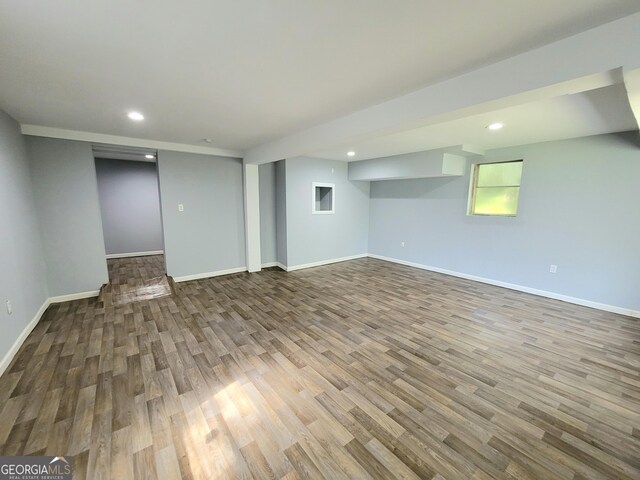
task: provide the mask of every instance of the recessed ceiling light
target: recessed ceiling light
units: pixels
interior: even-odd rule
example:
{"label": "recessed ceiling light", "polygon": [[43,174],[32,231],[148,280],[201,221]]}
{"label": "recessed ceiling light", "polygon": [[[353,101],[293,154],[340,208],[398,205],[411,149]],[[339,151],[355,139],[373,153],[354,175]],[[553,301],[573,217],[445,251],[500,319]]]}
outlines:
{"label": "recessed ceiling light", "polygon": [[144,116],[139,112],[135,111],[132,111],[128,113],[128,116],[131,120],[138,121],[144,120]]}
{"label": "recessed ceiling light", "polygon": [[355,156],[355,152],[354,151],[351,151],[347,152],[347,154],[350,158],[351,157]]}
{"label": "recessed ceiling light", "polygon": [[499,122],[489,124],[486,128],[487,128],[490,130],[499,130],[503,128],[504,126],[504,124]]}
{"label": "recessed ceiling light", "polygon": [[147,154],[146,153],[145,158],[150,159],[154,159],[155,157],[155,156],[151,154]]}

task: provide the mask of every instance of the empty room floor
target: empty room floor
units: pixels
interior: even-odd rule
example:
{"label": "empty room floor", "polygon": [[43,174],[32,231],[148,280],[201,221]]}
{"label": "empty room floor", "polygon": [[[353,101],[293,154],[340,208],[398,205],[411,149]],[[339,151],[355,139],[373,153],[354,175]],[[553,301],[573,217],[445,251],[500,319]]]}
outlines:
{"label": "empty room floor", "polygon": [[108,259],[107,263],[109,278],[109,283],[101,288],[98,300],[104,303],[106,307],[153,299],[171,295],[173,282],[166,277],[164,255],[151,255],[145,256]]}
{"label": "empty room floor", "polygon": [[366,478],[529,479],[640,478],[640,322],[631,318],[372,259],[363,259],[289,273],[273,269],[254,274],[244,273],[178,284],[173,296],[108,308],[96,298],[51,305],[0,381],[0,454],[5,455],[40,454],[73,456],[74,478]]}
{"label": "empty room floor", "polygon": [[142,281],[165,276],[165,264],[164,255],[148,255],[135,257],[113,258],[107,260],[108,273],[110,282],[114,284],[123,284],[127,283],[132,284],[138,283]]}

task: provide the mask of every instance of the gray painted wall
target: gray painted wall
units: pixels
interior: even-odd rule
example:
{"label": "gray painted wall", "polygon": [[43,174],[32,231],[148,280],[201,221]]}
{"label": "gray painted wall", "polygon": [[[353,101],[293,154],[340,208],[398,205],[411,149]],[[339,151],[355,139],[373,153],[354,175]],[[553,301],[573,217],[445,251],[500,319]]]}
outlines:
{"label": "gray painted wall", "polygon": [[[637,210],[640,173],[640,152],[637,133],[604,135],[489,151],[483,161],[524,159],[518,215],[513,217],[466,216],[470,167],[464,177],[374,182],[371,189],[369,249],[371,253],[620,307],[640,310],[640,257],[637,252],[640,241],[640,216]],[[550,263],[559,266],[556,274],[549,274]]]}
{"label": "gray painted wall", "polygon": [[[160,181],[161,204],[165,242],[165,256],[168,274],[175,277],[194,275],[242,267],[246,267],[244,223],[243,174],[241,160],[214,156],[165,151],[158,151],[158,169]],[[184,204],[184,212],[178,212],[178,204]]]}
{"label": "gray painted wall", "polygon": [[259,190],[260,214],[261,264],[277,262],[276,217],[276,188],[275,163],[267,163],[259,166]]}
{"label": "gray painted wall", "polygon": [[47,267],[47,280],[50,296],[56,296],[98,290],[108,279],[94,159],[90,143],[38,137],[26,137],[36,206],[42,234],[44,254]]}
{"label": "gray painted wall", "polygon": [[[0,275],[0,318],[2,335],[0,335],[0,360],[4,358],[14,343],[48,297],[44,258],[35,207],[24,139],[17,122],[0,110],[0,202],[3,206],[0,210]],[[13,314],[9,316],[4,304],[8,299],[12,302]]]}
{"label": "gray painted wall", "polygon": [[[348,181],[348,164],[345,162],[305,157],[286,159],[286,215],[287,237],[287,263],[288,267],[368,253],[369,196],[369,182]],[[316,215],[312,214],[312,182],[335,183],[335,213]]]}
{"label": "gray painted wall", "polygon": [[275,183],[276,231],[276,256],[277,262],[284,266],[287,266],[287,239],[286,196],[286,162],[283,160],[275,162]]}
{"label": "gray painted wall", "polygon": [[117,254],[139,252],[158,251],[163,249],[162,225],[161,221],[157,169],[155,163],[104,159],[96,159],[96,171],[106,254]]}

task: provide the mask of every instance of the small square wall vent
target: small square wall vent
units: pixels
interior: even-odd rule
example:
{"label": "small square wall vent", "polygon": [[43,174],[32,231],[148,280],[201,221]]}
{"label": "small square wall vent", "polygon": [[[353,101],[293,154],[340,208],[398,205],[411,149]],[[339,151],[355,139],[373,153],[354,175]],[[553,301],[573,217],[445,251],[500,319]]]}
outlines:
{"label": "small square wall vent", "polygon": [[326,183],[312,183],[312,214],[331,214],[335,213],[335,185]]}

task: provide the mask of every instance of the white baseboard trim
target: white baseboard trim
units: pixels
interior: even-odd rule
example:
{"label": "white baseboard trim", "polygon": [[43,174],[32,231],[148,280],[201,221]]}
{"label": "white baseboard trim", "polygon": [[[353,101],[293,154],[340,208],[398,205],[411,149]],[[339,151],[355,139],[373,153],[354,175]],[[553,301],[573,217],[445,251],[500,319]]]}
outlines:
{"label": "white baseboard trim", "polygon": [[351,260],[367,257],[369,254],[360,254],[351,256],[332,259],[326,260],[305,264],[296,265],[287,267],[284,268],[288,272],[309,268],[331,264]]}
{"label": "white baseboard trim", "polygon": [[213,272],[209,272],[185,276],[173,277],[173,280],[178,283],[183,282],[202,279],[243,272],[247,272],[247,267],[238,267],[230,269],[217,271]]}
{"label": "white baseboard trim", "polygon": [[99,295],[100,290],[92,290],[94,291],[89,291],[76,293],[52,297],[48,298],[49,304],[55,303],[59,303],[76,300],[87,298],[95,297]]}
{"label": "white baseboard trim", "polygon": [[283,270],[286,271],[287,269],[288,268],[284,265],[278,262],[267,262],[269,263],[264,263],[260,266],[263,268],[278,267]]}
{"label": "white baseboard trim", "polygon": [[[286,271],[292,271],[367,257],[457,277],[544,297],[631,317],[640,318],[640,311],[596,302],[523,286],[431,266],[374,254],[363,254],[353,256],[287,267],[278,262],[272,262],[261,265],[265,268],[273,266],[277,266]],[[24,342],[40,320],[45,311],[51,304],[93,297],[99,295],[99,290],[83,292],[52,297],[45,300],[32,319],[25,327],[0,362],[0,376],[4,373]],[[247,271],[246,266],[231,269],[173,278],[177,282],[182,282],[242,272]]]}
{"label": "white baseboard trim", "polygon": [[630,309],[591,301],[556,293],[491,279],[449,270],[425,265],[384,256],[373,254],[368,254],[369,257],[381,260],[448,275],[492,285],[526,293],[588,307],[600,310],[632,317],[640,318],[640,311]]}
{"label": "white baseboard trim", "polygon": [[164,250],[158,250],[156,251],[134,252],[126,253],[110,254],[106,255],[107,260],[108,259],[123,258],[144,256],[159,255],[164,254]]}
{"label": "white baseboard trim", "polygon": [[49,306],[52,304],[99,296],[99,290],[95,290],[93,291],[81,292],[73,294],[51,297],[46,299],[36,313],[32,320],[28,323],[0,362],[0,376],[3,374],[24,342],[40,320],[42,316]]}
{"label": "white baseboard trim", "polygon": [[9,350],[4,356],[0,362],[0,376],[4,374],[4,373],[11,363],[11,362],[29,335],[35,327],[50,304],[50,299],[46,299],[38,310],[33,318],[25,327],[18,337],[14,342]]}

